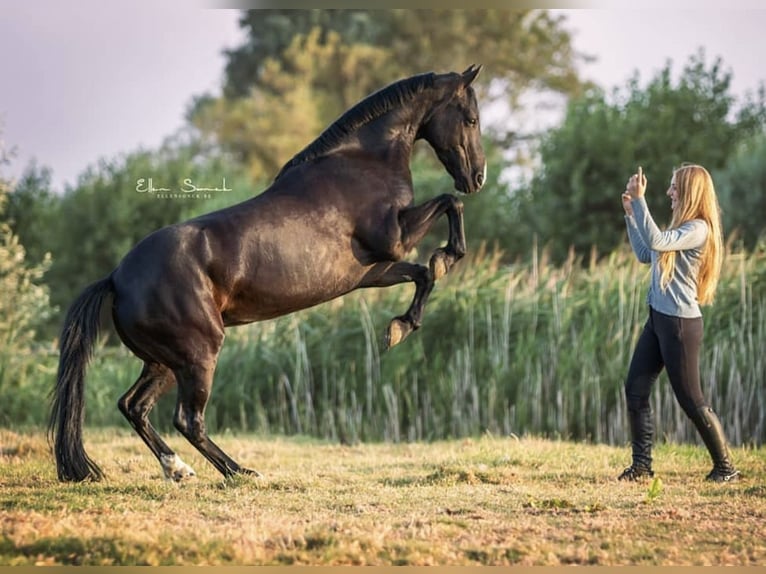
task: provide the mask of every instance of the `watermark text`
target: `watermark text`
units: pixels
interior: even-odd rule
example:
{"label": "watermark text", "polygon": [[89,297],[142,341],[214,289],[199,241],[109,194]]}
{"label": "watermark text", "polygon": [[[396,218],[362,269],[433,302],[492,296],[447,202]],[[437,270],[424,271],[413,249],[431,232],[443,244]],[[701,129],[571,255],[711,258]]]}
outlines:
{"label": "watermark text", "polygon": [[226,184],[226,177],[222,178],[220,186],[211,187],[198,185],[192,178],[185,178],[178,187],[173,188],[155,184],[154,177],[139,178],[136,183],[135,191],[142,194],[154,194],[156,198],[169,199],[183,199],[187,198],[200,199],[210,199],[213,193],[226,192],[232,191],[232,188],[228,188]]}

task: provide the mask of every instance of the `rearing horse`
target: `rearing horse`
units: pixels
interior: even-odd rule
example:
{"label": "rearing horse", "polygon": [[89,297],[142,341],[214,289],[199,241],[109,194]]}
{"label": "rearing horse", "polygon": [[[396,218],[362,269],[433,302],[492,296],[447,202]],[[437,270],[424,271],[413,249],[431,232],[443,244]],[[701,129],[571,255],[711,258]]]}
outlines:
{"label": "rearing horse", "polygon": [[[336,298],[358,288],[383,287],[414,281],[415,295],[406,313],[391,320],[385,336],[389,348],[420,326],[424,307],[435,281],[466,253],[461,201],[447,193],[415,206],[410,161],[415,141],[422,138],[431,145],[461,193],[475,193],[484,185],[487,164],[480,139],[479,109],[472,84],[482,67],[471,66],[464,73],[422,74],[393,83],[352,107],[283,167],[267,191],[242,203],[155,231],[140,241],[108,276],[88,286],[69,309],[62,329],[60,359],[49,428],[60,481],[100,480],[104,474],[83,450],[84,374],[98,334],[100,309],[107,299],[112,298],[112,318],[120,339],[145,365],[136,383],[117,401],[120,410],[159,461],[166,477],[178,481],[195,474],[155,431],[147,416],[159,398],[177,384],[174,426],[225,476],[260,473],[241,467],[207,436],[204,416],[226,327],[274,318]],[[448,244],[433,253],[428,266],[402,260],[444,213],[449,218]]]}

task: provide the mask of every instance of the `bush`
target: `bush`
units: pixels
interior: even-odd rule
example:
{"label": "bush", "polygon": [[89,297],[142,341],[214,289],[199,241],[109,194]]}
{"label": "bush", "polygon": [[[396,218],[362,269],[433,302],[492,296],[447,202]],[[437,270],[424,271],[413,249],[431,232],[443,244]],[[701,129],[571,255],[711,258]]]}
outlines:
{"label": "bush", "polygon": [[[38,351],[35,342],[35,328],[49,317],[52,311],[49,302],[48,288],[39,282],[50,264],[50,256],[44,257],[42,263],[31,265],[27,263],[25,250],[5,219],[5,207],[11,184],[0,175],[0,423],[12,420],[16,421],[36,418],[33,414],[40,400],[26,388],[32,377],[38,357]],[[0,141],[0,164],[4,163],[3,147]],[[22,397],[26,393],[26,401]]]}

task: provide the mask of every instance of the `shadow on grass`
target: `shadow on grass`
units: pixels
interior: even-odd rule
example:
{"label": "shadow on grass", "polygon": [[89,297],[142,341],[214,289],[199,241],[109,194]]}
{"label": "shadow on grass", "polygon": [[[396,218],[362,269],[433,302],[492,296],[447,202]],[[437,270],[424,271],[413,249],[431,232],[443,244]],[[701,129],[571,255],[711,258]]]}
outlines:
{"label": "shadow on grass", "polygon": [[513,484],[516,480],[516,475],[512,470],[505,468],[489,467],[485,464],[474,467],[464,467],[457,465],[439,465],[430,473],[424,476],[415,476],[391,478],[384,478],[381,482],[387,486],[400,487],[467,484],[472,485],[484,484],[499,485]]}
{"label": "shadow on grass", "polygon": [[70,537],[44,537],[27,544],[16,544],[7,538],[0,539],[0,564],[38,564],[71,566],[92,565],[158,565],[193,564],[206,557],[216,556],[217,560],[224,563],[232,560],[232,556],[221,543],[209,542],[195,548],[181,547],[171,542],[163,550],[155,541],[150,544],[105,537],[84,538]]}

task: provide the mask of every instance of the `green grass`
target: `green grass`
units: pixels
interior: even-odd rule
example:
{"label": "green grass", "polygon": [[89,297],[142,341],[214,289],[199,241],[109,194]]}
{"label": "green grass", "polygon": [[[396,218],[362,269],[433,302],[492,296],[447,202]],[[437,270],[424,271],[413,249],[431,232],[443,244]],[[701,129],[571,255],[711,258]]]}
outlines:
{"label": "green grass", "polygon": [[138,437],[126,431],[85,429],[87,451],[104,467],[108,478],[103,483],[59,484],[43,434],[0,431],[0,565],[141,565],[591,565],[762,565],[766,560],[766,450],[736,447],[732,453],[745,478],[731,485],[708,484],[702,480],[711,465],[703,449],[689,445],[659,445],[655,450],[655,470],[661,482],[621,483],[614,479],[628,461],[628,449],[536,438],[492,437],[423,443],[341,445],[304,437],[278,438],[227,435],[214,437],[234,458],[266,475],[260,480],[247,478],[225,481],[185,440],[169,435],[169,442],[199,475],[180,486],[163,480],[159,466]]}

